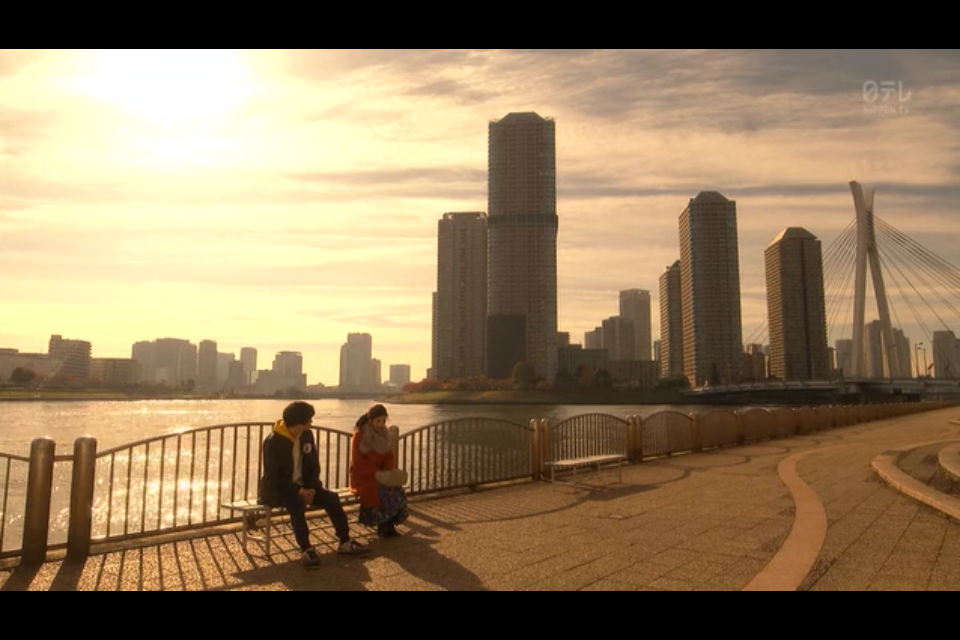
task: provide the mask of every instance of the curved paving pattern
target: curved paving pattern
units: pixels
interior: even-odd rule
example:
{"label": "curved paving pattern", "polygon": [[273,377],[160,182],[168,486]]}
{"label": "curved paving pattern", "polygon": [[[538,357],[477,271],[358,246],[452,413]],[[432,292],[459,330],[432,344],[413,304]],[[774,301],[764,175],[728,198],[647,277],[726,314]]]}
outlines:
{"label": "curved paving pattern", "polygon": [[815,491],[803,481],[797,471],[797,462],[812,452],[806,451],[787,457],[778,465],[778,475],[790,492],[796,505],[795,520],[789,536],[770,562],[743,590],[748,591],[794,591],[798,589],[812,568],[822,548],[827,533],[827,521],[825,509]]}

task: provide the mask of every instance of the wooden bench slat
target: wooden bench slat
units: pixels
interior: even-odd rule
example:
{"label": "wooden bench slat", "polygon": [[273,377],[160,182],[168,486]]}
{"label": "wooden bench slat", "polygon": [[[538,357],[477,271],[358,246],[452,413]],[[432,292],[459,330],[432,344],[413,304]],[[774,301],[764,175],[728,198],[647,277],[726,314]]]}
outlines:
{"label": "wooden bench slat", "polygon": [[[282,507],[272,507],[261,504],[257,500],[246,499],[232,502],[225,502],[220,504],[220,508],[242,513],[242,545],[246,551],[248,540],[254,540],[263,543],[266,555],[270,556],[273,523],[272,519],[273,515],[282,515],[287,511]],[[266,520],[262,535],[250,533],[250,516],[260,516]],[[356,502],[358,498],[349,488],[339,488],[330,490],[337,494],[341,501]],[[306,510],[310,512],[323,509],[321,507],[311,507]]]}
{"label": "wooden bench slat", "polygon": [[576,483],[566,483],[556,479],[555,472],[558,470],[565,470],[572,469],[574,474],[574,479],[576,476],[576,470],[581,467],[594,466],[599,470],[602,465],[613,464],[617,464],[618,474],[618,481],[622,481],[622,472],[620,472],[621,465],[628,463],[628,458],[626,454],[601,454],[603,455],[588,456],[577,458],[573,458],[550,461],[545,461],[543,465],[550,468],[550,476],[549,481],[553,483],[576,484]]}

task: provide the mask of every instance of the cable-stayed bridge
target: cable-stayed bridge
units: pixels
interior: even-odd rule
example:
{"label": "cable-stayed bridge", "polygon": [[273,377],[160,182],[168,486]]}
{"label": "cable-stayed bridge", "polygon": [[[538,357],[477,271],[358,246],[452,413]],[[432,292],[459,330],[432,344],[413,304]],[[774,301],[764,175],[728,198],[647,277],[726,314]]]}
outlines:
{"label": "cable-stayed bridge", "polygon": [[[875,192],[850,181],[855,216],[823,254],[823,276],[828,344],[834,351],[834,368],[829,380],[777,381],[700,388],[686,392],[687,397],[704,402],[791,402],[878,401],[897,396],[913,399],[960,400],[960,344],[956,338],[960,327],[960,269],[874,214]],[[747,345],[766,335],[766,322],[747,338]],[[911,345],[909,335],[921,338]]]}

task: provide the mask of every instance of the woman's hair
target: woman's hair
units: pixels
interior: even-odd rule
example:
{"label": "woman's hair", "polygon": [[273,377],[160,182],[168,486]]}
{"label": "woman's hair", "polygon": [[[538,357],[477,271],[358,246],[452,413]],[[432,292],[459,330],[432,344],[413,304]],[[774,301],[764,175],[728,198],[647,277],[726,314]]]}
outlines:
{"label": "woman's hair", "polygon": [[385,417],[389,415],[385,407],[381,404],[376,404],[371,407],[368,411],[367,416],[371,421],[379,417]]}
{"label": "woman's hair", "polygon": [[355,427],[358,430],[364,427],[368,423],[369,419],[368,415],[365,413],[360,416],[356,422]]}

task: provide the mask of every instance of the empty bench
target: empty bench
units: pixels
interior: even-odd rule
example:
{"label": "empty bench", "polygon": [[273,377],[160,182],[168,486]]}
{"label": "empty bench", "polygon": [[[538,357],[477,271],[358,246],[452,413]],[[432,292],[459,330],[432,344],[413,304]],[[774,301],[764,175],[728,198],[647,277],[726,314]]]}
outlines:
{"label": "empty bench", "polygon": [[[597,455],[543,462],[545,466],[549,467],[550,471],[549,479],[550,483],[576,484],[576,474],[578,469],[591,468],[598,471],[602,468],[608,466],[616,466],[618,483],[622,483],[622,467],[629,462],[626,454],[603,454]],[[573,480],[569,482],[557,479],[555,474],[559,471],[566,471],[573,470]]]}
{"label": "empty bench", "polygon": [[[221,503],[221,508],[240,514],[242,523],[241,538],[243,549],[248,552],[248,541],[253,540],[263,544],[265,556],[270,556],[273,532],[274,518],[282,516],[287,511],[282,507],[273,507],[261,504],[255,500],[237,500],[239,501]],[[356,496],[348,488],[332,489],[344,504],[356,501]],[[322,511],[322,507],[308,507],[307,513],[318,510]],[[253,533],[254,529],[261,533]]]}

